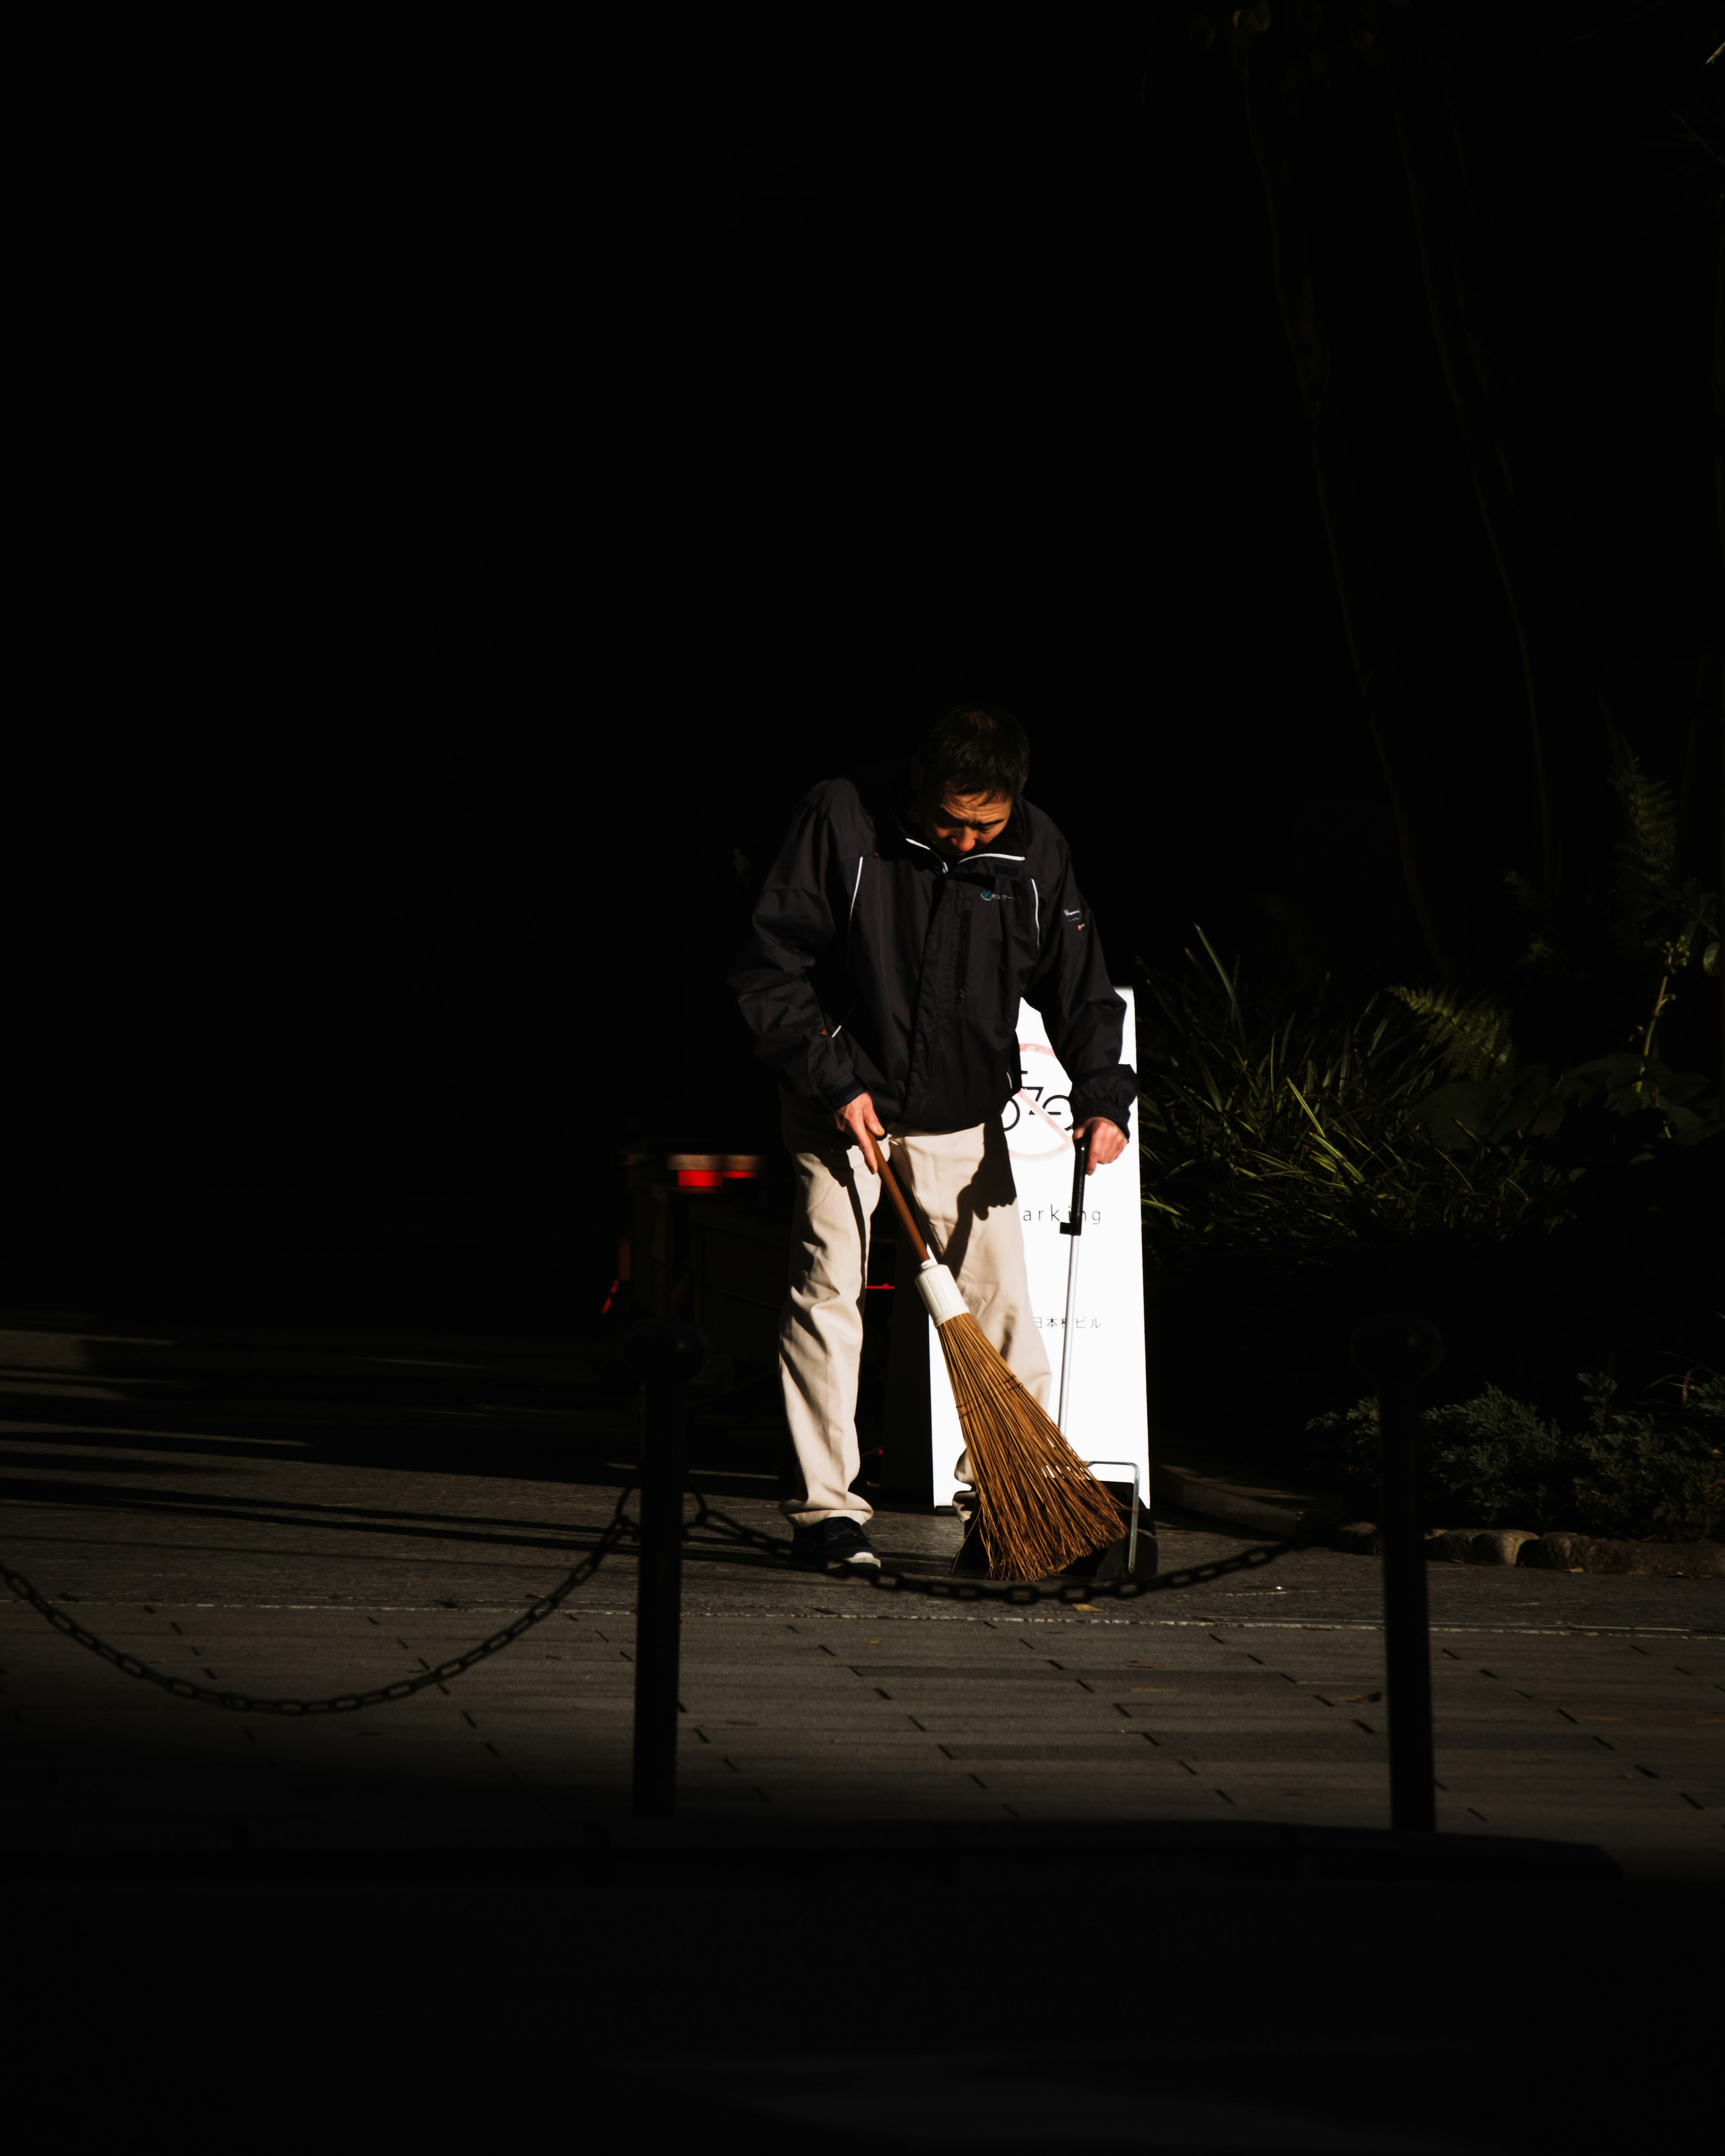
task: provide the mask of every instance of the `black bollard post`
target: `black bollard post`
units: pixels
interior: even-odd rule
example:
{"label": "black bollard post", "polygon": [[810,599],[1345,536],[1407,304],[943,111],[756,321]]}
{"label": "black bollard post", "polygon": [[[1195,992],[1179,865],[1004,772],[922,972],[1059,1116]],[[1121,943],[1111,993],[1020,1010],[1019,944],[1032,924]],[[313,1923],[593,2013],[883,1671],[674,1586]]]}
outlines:
{"label": "black bollard post", "polygon": [[1384,1318],[1372,1322],[1357,1330],[1351,1342],[1354,1360],[1372,1380],[1377,1395],[1380,1445],[1380,1528],[1383,1547],[1387,1718],[1389,1732],[1392,1829],[1425,1833],[1435,1832],[1435,1779],[1426,1563],[1419,1505],[1421,1455],[1416,1388],[1440,1361],[1444,1347],[1436,1328],[1425,1319]]}
{"label": "black bollard post", "polygon": [[675,1811],[680,1621],[680,1559],[686,1458],[686,1387],[706,1359],[706,1339],[693,1326],[666,1320],[639,1327],[624,1343],[624,1353],[644,1381],[644,1410],[631,1811],[636,1819],[670,1819]]}

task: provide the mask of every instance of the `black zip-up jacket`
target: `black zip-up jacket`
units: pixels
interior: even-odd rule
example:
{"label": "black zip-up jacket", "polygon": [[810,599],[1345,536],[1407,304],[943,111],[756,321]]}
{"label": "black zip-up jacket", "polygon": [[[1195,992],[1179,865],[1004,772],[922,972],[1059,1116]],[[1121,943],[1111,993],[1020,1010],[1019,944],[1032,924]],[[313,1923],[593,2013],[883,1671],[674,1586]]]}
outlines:
{"label": "black zip-up jacket", "polygon": [[882,1122],[937,1131],[968,1128],[999,1112],[1023,1081],[1016,1040],[1020,998],[1039,1009],[1070,1081],[1074,1121],[1101,1114],[1127,1129],[1136,1075],[1122,1060],[1124,1003],[1115,992],[1062,835],[1045,814],[1022,798],[991,848],[948,864],[917,834],[906,764],[827,781],[803,799],[758,897],[749,936],[728,978],[760,1054],[788,1091],[837,1110],[867,1091]]}

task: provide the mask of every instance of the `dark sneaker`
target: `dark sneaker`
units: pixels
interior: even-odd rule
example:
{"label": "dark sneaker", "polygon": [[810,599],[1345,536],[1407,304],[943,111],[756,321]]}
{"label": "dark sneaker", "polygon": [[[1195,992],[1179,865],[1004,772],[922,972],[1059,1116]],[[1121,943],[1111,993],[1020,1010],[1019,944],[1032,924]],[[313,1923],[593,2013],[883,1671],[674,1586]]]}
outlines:
{"label": "dark sneaker", "polygon": [[847,1517],[834,1517],[814,1524],[793,1527],[793,1557],[800,1565],[825,1571],[865,1567],[879,1568],[880,1560],[860,1523]]}

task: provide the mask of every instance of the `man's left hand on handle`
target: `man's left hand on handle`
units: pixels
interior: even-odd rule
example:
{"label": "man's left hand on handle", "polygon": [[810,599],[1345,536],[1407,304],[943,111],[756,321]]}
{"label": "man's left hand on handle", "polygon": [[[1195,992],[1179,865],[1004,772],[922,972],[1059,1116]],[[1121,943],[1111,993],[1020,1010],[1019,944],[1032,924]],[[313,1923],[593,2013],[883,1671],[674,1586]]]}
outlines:
{"label": "man's left hand on handle", "polygon": [[1075,1145],[1080,1139],[1087,1139],[1090,1147],[1086,1173],[1092,1175],[1099,1167],[1108,1165],[1122,1154],[1127,1144],[1127,1134],[1111,1120],[1105,1116],[1093,1116],[1077,1125],[1073,1133]]}

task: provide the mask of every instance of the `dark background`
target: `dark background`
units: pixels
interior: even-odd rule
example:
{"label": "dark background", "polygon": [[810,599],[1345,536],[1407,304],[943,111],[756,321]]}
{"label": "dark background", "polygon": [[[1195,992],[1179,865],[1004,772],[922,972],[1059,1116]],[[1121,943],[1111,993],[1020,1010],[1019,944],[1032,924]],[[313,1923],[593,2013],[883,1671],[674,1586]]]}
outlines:
{"label": "dark background", "polygon": [[[1226,56],[1192,52],[1181,8],[1136,23],[994,23],[969,44],[866,30],[843,49],[690,54],[684,102],[606,113],[603,80],[559,103],[531,51],[417,51],[406,76],[311,77],[304,100],[237,96],[192,122],[104,137],[119,83],[69,111],[62,157],[39,181],[39,465],[18,615],[27,660],[8,787],[9,1182],[20,1191],[146,1186],[552,1194],[582,1223],[569,1293],[603,1291],[619,1147],[769,1145],[774,1113],[718,982],[758,876],[799,793],[847,761],[896,749],[956,696],[1000,698],[1031,730],[1034,797],[1071,837],[1117,978],[1178,959],[1196,921],[1230,951],[1252,932],[1254,892],[1286,891],[1323,865],[1379,979],[1421,978],[1426,960],[1383,848],[1387,804],[1343,639],[1270,269],[1264,204]],[[1553,41],[1533,8],[1480,66],[1502,158],[1492,180],[1551,479],[1604,641],[1622,721],[1651,769],[1678,780],[1698,695],[1716,711],[1722,630],[1709,427],[1717,190],[1671,110],[1703,95],[1704,10],[1601,8],[1598,32]],[[1319,280],[1397,634],[1482,936],[1500,911],[1503,869],[1535,864],[1533,784],[1516,649],[1428,330],[1405,194],[1382,111],[1343,100],[1308,156]],[[1694,798],[1717,798],[1717,719],[1708,716]]]}

